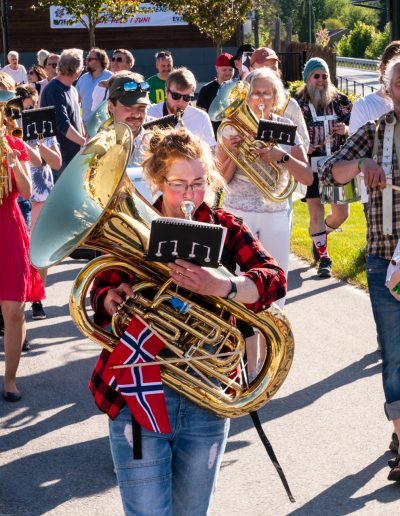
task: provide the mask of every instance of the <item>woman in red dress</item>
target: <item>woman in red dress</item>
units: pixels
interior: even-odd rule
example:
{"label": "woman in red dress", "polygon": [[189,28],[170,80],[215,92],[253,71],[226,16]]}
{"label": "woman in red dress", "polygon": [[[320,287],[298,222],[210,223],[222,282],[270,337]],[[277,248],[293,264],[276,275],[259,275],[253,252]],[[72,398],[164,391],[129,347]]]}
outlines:
{"label": "woman in red dress", "polygon": [[[45,298],[43,286],[38,271],[32,267],[29,257],[29,233],[16,200],[19,193],[24,198],[30,198],[32,187],[29,166],[29,158],[23,141],[13,136],[3,136],[4,129],[2,126],[0,137],[3,155],[0,175],[8,172],[11,176],[12,189],[7,194],[0,184],[0,303],[4,321],[4,348],[5,352],[4,399],[8,401],[17,401],[21,399],[21,395],[16,385],[16,374],[26,333],[26,328],[24,312],[25,302]],[[4,73],[0,72],[0,90],[14,91],[15,85],[13,79]]]}

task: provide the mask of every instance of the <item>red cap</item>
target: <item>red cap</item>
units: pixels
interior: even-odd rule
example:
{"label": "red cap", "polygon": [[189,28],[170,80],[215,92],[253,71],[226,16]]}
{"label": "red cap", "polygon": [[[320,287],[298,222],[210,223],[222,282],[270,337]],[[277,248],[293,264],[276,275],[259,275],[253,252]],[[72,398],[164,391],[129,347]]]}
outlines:
{"label": "red cap", "polygon": [[228,67],[226,66],[232,67],[230,60],[231,60],[233,56],[231,54],[227,53],[221,53],[218,57],[215,63],[215,66],[220,67]]}
{"label": "red cap", "polygon": [[267,47],[260,47],[255,50],[251,56],[250,65],[252,65],[255,63],[261,64],[267,60],[275,60],[279,62],[281,62],[280,61],[277,55],[274,50]]}

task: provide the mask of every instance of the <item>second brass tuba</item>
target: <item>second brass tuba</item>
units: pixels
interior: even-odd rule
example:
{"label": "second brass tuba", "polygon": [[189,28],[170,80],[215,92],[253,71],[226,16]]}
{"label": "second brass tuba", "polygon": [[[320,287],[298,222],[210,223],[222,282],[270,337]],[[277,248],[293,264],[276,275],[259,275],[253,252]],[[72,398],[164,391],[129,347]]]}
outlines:
{"label": "second brass tuba", "polygon": [[[70,312],[74,321],[83,334],[111,352],[130,319],[134,315],[139,316],[165,340],[167,354],[175,361],[161,365],[163,382],[201,406],[221,416],[237,417],[259,408],[273,396],[286,378],[293,359],[294,341],[289,322],[280,310],[274,307],[256,315],[241,304],[211,296],[203,297],[181,289],[177,292],[169,277],[169,269],[163,264],[145,261],[145,256],[148,243],[151,221],[160,215],[135,189],[125,172],[131,149],[131,132],[124,124],[115,124],[99,132],[67,167],[52,191],[35,227],[31,242],[31,261],[38,268],[48,267],[58,262],[79,246],[90,247],[106,253],[87,264],[79,273],[72,290],[70,300]],[[86,305],[86,297],[92,281],[98,273],[107,269],[120,269],[134,275],[134,299],[126,300],[118,315],[113,317],[112,332],[99,327],[90,317]],[[266,356],[258,376],[250,383],[243,368],[245,338],[239,327],[252,327],[253,333],[266,341]],[[231,274],[221,267],[218,274]],[[232,318],[236,319],[237,325],[232,325]]]}
{"label": "second brass tuba", "polygon": [[[209,109],[209,116],[214,121],[221,121],[217,134],[218,143],[229,157],[261,191],[265,197],[274,202],[282,202],[290,197],[296,188],[297,182],[285,168],[273,163],[266,164],[253,150],[258,147],[267,146],[265,142],[256,140],[259,120],[247,104],[246,99],[250,88],[248,83],[239,81],[225,84],[221,88]],[[233,154],[225,145],[223,139],[223,132],[225,128],[231,126],[236,132],[243,136],[243,140],[238,146],[238,155]]]}

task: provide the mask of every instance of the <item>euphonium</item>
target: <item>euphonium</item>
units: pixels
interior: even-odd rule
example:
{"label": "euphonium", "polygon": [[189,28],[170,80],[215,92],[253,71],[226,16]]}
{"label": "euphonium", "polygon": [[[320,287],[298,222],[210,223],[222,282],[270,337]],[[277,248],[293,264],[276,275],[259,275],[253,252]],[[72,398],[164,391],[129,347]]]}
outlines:
{"label": "euphonium", "polygon": [[[213,121],[222,121],[217,132],[217,142],[231,159],[261,191],[268,199],[274,202],[282,202],[291,196],[298,184],[285,168],[275,163],[266,164],[254,151],[255,148],[261,148],[273,144],[256,140],[259,121],[254,113],[246,103],[249,87],[247,83],[239,81],[227,84],[223,86],[210,106],[209,115]],[[225,145],[223,139],[223,132],[225,128],[231,126],[243,137],[243,141],[238,146],[238,155],[233,154]]]}
{"label": "euphonium", "polygon": [[[175,287],[171,282],[168,267],[163,264],[145,261],[151,221],[160,215],[135,189],[125,172],[131,149],[131,136],[129,128],[122,124],[115,124],[98,133],[69,165],[53,189],[38,219],[31,239],[31,261],[37,268],[44,268],[55,264],[79,246],[90,247],[110,254],[98,257],[81,270],[72,289],[70,300],[71,316],[82,333],[110,352],[132,316],[138,315],[165,340],[167,357],[163,357],[162,376],[164,383],[186,396],[197,404],[222,416],[236,417],[257,409],[270,399],[286,378],[293,358],[294,342],[289,322],[279,309],[273,307],[256,315],[239,303],[210,296],[203,297]],[[112,332],[106,331],[91,320],[86,310],[86,296],[92,281],[100,272],[108,269],[120,269],[134,275],[135,281],[132,286],[134,297],[125,301],[112,322]],[[266,358],[257,377],[249,385],[244,368],[245,338],[240,330],[242,326],[249,327],[267,343]],[[221,267],[218,274],[231,274]],[[236,318],[237,326],[232,325],[232,318]]]}
{"label": "euphonium", "polygon": [[7,164],[7,150],[9,147],[8,143],[5,137],[5,116],[4,112],[8,101],[14,97],[14,93],[9,91],[1,90],[0,93],[0,206],[4,199],[12,189],[12,183],[11,174]]}

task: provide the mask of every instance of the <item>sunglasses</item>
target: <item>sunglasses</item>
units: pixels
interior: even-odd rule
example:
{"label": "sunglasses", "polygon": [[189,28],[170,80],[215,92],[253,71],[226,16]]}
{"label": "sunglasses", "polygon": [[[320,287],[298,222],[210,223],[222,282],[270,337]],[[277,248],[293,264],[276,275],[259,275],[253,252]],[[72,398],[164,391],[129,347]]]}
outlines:
{"label": "sunglasses", "polygon": [[125,83],[118,88],[119,91],[130,92],[134,91],[139,90],[143,92],[146,92],[150,90],[150,85],[146,82],[137,83],[133,81]]}
{"label": "sunglasses", "polygon": [[55,69],[57,67],[58,63],[47,63],[47,66],[49,66]]}
{"label": "sunglasses", "polygon": [[172,96],[173,100],[177,100],[175,101],[182,99],[185,101],[183,102],[188,102],[194,99],[194,95],[186,94],[181,94],[177,92],[172,91],[169,89],[166,91]]}
{"label": "sunglasses", "polygon": [[114,62],[122,62],[123,60],[124,59],[120,56],[116,57],[112,56],[114,57],[111,57],[111,61]]}
{"label": "sunglasses", "polygon": [[327,74],[321,74],[317,73],[313,75],[314,79],[317,79],[317,81],[320,77],[324,80],[326,80],[328,76]]}
{"label": "sunglasses", "polygon": [[97,61],[97,58],[95,57],[87,57],[86,60],[88,62],[93,61],[93,60]]}
{"label": "sunglasses", "polygon": [[156,57],[156,59],[161,59],[167,57],[171,57],[171,53],[169,52],[159,52]]}

